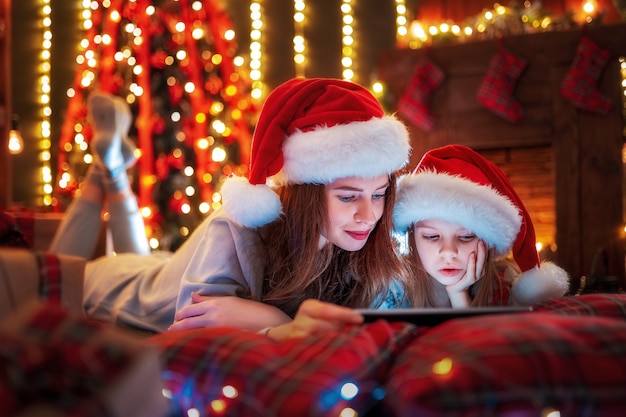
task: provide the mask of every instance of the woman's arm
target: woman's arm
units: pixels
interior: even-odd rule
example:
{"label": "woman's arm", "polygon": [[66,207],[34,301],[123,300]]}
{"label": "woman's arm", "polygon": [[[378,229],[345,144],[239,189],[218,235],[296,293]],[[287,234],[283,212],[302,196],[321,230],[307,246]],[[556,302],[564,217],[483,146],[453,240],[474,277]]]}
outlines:
{"label": "woman's arm", "polygon": [[277,308],[267,304],[234,296],[204,296],[192,292],[192,303],[180,309],[176,314],[174,323],[170,326],[169,330],[180,330],[199,327],[213,327],[220,326],[235,327],[255,332],[264,328],[278,326],[291,321],[290,317]]}
{"label": "woman's arm", "polygon": [[263,274],[266,258],[264,247],[255,231],[238,226],[216,211],[198,227],[190,238],[175,254],[168,268],[168,275],[177,275],[180,281],[176,308],[176,312],[196,302],[191,299],[194,293],[209,297],[214,296],[235,296],[253,300],[260,300],[262,290]]}

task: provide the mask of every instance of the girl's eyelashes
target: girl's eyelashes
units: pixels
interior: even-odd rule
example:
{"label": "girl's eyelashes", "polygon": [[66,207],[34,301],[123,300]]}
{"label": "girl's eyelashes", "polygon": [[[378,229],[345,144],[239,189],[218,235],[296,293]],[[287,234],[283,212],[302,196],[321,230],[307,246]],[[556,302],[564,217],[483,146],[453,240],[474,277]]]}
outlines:
{"label": "girl's eyelashes", "polygon": [[[345,202],[350,202],[354,201],[359,197],[356,195],[338,195],[337,197],[340,201]],[[376,201],[385,199],[386,195],[386,193],[375,193],[377,194],[372,194],[372,200]]]}
{"label": "girl's eyelashes", "polygon": [[352,195],[348,196],[340,196],[342,195],[338,196],[338,199],[343,202],[349,202],[354,201],[356,197]]}
{"label": "girl's eyelashes", "polygon": [[[423,233],[419,235],[425,240],[432,241],[434,241],[441,237],[440,236],[439,234],[433,233]],[[473,234],[469,234],[465,235],[458,235],[456,238],[462,242],[470,242],[474,241],[477,237]]]}

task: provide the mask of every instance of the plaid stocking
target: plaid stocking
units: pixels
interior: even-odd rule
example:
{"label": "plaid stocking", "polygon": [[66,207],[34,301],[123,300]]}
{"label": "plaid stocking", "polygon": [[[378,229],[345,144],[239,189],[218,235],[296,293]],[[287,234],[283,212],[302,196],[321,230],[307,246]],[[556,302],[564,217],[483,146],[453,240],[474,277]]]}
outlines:
{"label": "plaid stocking", "polygon": [[602,114],[606,114],[612,106],[611,101],[597,90],[596,85],[602,70],[607,63],[610,57],[610,53],[600,47],[584,34],[576,49],[576,54],[568,72],[561,84],[560,89],[561,95],[576,107],[582,109]]}
{"label": "plaid stocking", "polygon": [[514,55],[501,46],[489,64],[488,71],[479,88],[477,96],[478,101],[485,107],[497,115],[511,122],[518,122],[522,120],[523,114],[522,106],[513,96],[513,92],[517,81],[522,72],[526,67],[526,61]]}
{"label": "plaid stocking", "polygon": [[417,65],[408,87],[402,96],[398,104],[398,112],[409,121],[426,132],[432,130],[434,123],[434,116],[429,107],[429,101],[434,91],[441,85],[445,78],[443,71],[430,59],[426,58],[422,63]]}

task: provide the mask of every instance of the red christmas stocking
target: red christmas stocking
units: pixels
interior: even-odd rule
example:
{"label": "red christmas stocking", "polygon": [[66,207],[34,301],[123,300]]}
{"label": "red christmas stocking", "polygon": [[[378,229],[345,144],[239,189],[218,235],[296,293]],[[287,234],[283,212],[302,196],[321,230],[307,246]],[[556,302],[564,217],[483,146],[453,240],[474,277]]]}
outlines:
{"label": "red christmas stocking", "polygon": [[489,64],[488,71],[483,80],[479,88],[477,96],[478,101],[485,107],[497,115],[511,122],[518,122],[522,120],[523,112],[521,104],[513,97],[513,92],[517,81],[527,64],[526,61],[512,54],[501,46]]}
{"label": "red christmas stocking", "polygon": [[600,47],[584,34],[577,47],[575,56],[571,66],[561,84],[560,89],[562,96],[578,108],[602,114],[606,114],[610,109],[612,105],[611,101],[597,90],[596,85],[602,70],[607,63],[610,57],[610,53]]}
{"label": "red christmas stocking", "polygon": [[444,72],[430,59],[426,58],[422,63],[417,66],[408,86],[401,98],[398,104],[398,113],[415,125],[428,133],[434,127],[434,116],[429,107],[430,98],[435,90],[442,84],[445,78]]}

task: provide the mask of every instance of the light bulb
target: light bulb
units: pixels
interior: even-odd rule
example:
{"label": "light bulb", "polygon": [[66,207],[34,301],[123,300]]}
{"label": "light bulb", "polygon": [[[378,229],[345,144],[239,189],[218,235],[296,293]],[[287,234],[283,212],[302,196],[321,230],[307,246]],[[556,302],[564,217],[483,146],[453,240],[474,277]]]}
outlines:
{"label": "light bulb", "polygon": [[12,124],[10,132],[9,130],[8,145],[8,149],[9,153],[14,154],[18,154],[22,152],[24,148],[24,142],[22,137],[18,129],[18,118],[15,114],[12,119]]}

